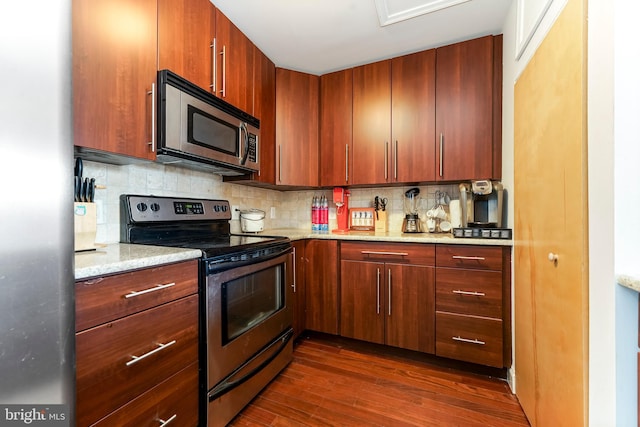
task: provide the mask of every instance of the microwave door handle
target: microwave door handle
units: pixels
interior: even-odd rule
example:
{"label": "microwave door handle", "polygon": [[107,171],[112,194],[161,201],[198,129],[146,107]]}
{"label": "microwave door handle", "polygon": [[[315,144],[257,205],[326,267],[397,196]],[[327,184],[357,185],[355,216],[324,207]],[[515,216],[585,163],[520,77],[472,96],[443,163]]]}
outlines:
{"label": "microwave door handle", "polygon": [[[247,124],[243,122],[240,126],[240,138],[243,139],[244,145],[244,154],[242,155],[240,164],[245,165],[248,157],[249,151],[249,135],[248,131]],[[244,139],[243,137],[244,134]]]}

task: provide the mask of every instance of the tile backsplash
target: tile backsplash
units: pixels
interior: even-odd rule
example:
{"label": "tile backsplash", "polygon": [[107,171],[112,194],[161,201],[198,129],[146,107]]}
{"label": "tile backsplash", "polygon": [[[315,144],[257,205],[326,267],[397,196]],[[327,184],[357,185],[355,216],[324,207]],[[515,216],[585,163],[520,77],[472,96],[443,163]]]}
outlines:
{"label": "tile backsplash", "polygon": [[[84,161],[84,177],[96,177],[96,184],[106,188],[96,190],[95,200],[97,209],[97,231],[96,242],[101,243],[114,243],[119,241],[120,225],[120,194],[131,194],[221,199],[229,200],[230,204],[241,209],[257,208],[266,212],[265,223],[265,231],[276,228],[291,228],[311,230],[311,202],[314,195],[325,195],[329,200],[329,229],[337,228],[335,216],[336,208],[332,201],[332,189],[326,189],[295,191],[281,191],[223,182],[220,176],[210,173],[189,170],[173,166],[152,163],[120,166],[96,162]],[[403,199],[405,191],[410,187],[384,187],[361,189],[350,189],[349,207],[372,207],[375,196],[386,197],[390,231],[400,231],[404,215]],[[455,184],[419,186],[422,198],[422,212],[436,205],[436,191],[446,192],[452,200],[459,198],[458,186]],[[231,228],[233,232],[240,232],[240,222],[232,219]],[[272,207],[276,214],[271,218]]]}

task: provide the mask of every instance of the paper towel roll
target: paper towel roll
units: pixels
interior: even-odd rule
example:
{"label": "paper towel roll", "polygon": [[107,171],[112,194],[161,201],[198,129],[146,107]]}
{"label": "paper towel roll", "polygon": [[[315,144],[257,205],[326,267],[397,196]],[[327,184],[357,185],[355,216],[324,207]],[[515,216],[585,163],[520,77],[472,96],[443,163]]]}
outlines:
{"label": "paper towel roll", "polygon": [[450,221],[452,228],[457,228],[461,226],[461,206],[459,200],[451,200],[449,204]]}

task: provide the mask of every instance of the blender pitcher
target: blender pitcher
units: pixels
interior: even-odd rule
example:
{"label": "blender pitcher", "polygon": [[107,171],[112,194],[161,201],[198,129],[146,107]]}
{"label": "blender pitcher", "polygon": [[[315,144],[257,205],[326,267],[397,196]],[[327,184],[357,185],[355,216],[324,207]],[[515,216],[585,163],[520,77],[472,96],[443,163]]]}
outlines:
{"label": "blender pitcher", "polygon": [[405,212],[405,217],[402,228],[402,232],[407,233],[422,233],[418,212],[420,204],[419,188],[411,188],[405,192],[404,206]]}

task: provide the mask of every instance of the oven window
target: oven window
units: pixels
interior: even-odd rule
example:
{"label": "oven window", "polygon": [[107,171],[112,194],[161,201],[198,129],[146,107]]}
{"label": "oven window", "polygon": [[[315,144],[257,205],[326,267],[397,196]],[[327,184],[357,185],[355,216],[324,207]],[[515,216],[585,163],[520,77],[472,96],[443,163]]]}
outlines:
{"label": "oven window", "polygon": [[239,154],[238,146],[239,134],[239,128],[215,117],[191,105],[188,105],[188,133],[187,138],[188,142],[221,152],[236,156]]}
{"label": "oven window", "polygon": [[284,264],[277,265],[222,284],[222,293],[223,345],[229,342],[263,321],[284,307]]}

